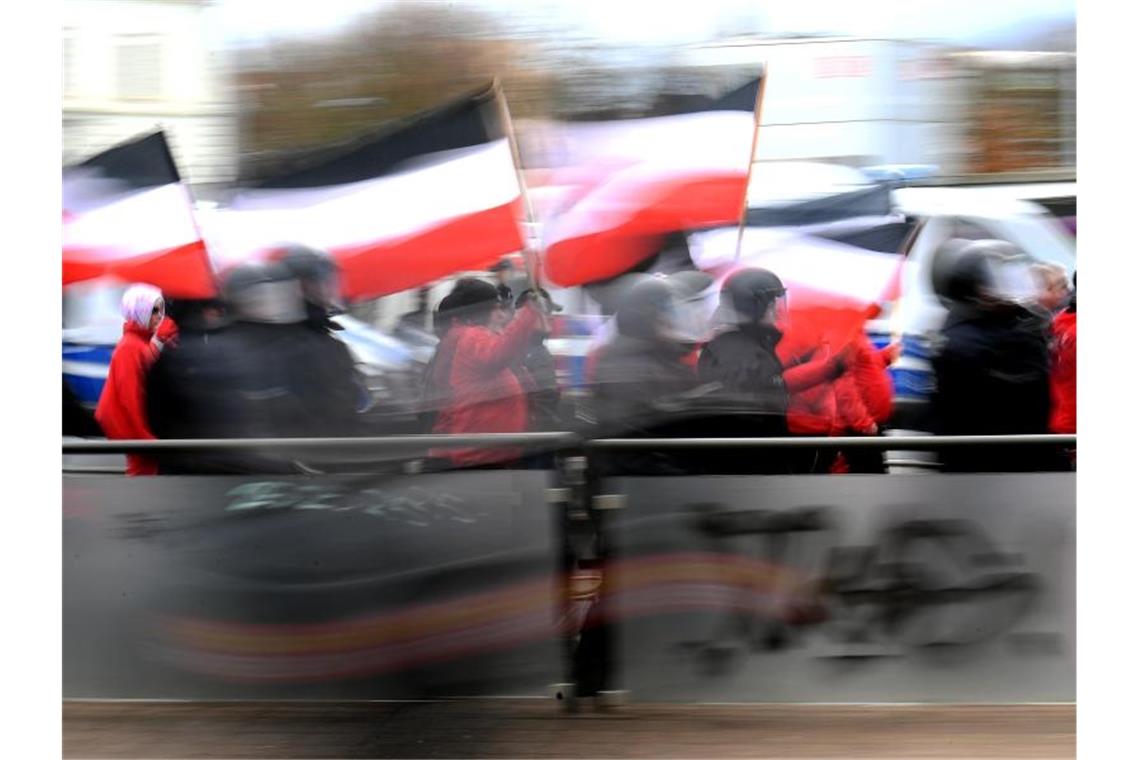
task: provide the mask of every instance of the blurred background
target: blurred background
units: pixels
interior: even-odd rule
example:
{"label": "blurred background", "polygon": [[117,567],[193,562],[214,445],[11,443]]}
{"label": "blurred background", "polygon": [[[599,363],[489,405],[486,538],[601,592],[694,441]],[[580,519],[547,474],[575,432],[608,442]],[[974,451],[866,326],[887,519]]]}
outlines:
{"label": "blurred background", "polygon": [[[663,114],[687,97],[715,95],[768,67],[749,200],[834,192],[879,178],[874,167],[906,167],[907,176],[939,185],[1063,181],[1062,207],[1032,197],[1057,216],[1075,221],[1076,1],[890,0],[870,6],[830,0],[777,3],[758,0],[707,0],[664,8],[651,0],[560,2],[553,0],[332,0],[311,4],[234,0],[63,0],[63,162],[65,166],[161,125],[190,190],[208,242],[212,212],[235,184],[255,183],[308,149],[328,145],[457,97],[497,76],[509,106],[533,203],[541,218],[543,173],[558,156],[547,136],[549,124]],[[350,304],[355,352],[386,371],[421,350],[387,340],[405,314],[436,306],[452,283],[448,279],[428,288]],[[64,328],[107,322],[111,341],[118,336],[118,289],[83,284],[64,291]],[[571,314],[594,314],[600,309],[581,292],[554,294]],[[583,348],[570,346],[556,333],[555,353],[581,363]],[[1072,267],[1071,253],[1047,248],[1032,255]],[[1034,249],[1009,230],[986,233]],[[588,337],[593,322],[569,337]]]}
{"label": "blurred background", "polygon": [[238,0],[66,0],[63,4],[63,158],[65,165],[160,123],[168,129],[178,161],[199,200],[209,201],[226,182],[271,168],[275,152],[321,144],[441,102],[498,75],[524,145],[530,124],[544,119],[597,119],[650,114],[664,97],[682,96],[706,86],[711,73],[770,65],[756,160],[821,160],[859,167],[881,164],[934,164],[943,176],[1075,167],[1075,2],[886,2],[870,7],[828,0],[791,3],[721,0],[676,5],[667,10],[643,0],[592,2],[497,0],[418,2],[407,0],[330,0],[314,5]]}

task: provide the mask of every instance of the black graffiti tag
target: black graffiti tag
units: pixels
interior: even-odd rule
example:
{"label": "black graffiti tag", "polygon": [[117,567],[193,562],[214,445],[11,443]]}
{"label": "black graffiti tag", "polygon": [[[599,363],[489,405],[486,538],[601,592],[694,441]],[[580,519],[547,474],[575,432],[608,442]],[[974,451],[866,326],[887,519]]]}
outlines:
{"label": "black graffiti tag", "polygon": [[808,563],[809,581],[794,588],[775,588],[762,605],[743,588],[740,603],[715,625],[709,640],[684,643],[715,671],[722,670],[735,652],[783,648],[811,629],[819,630],[840,647],[834,657],[862,657],[878,643],[918,651],[960,649],[1008,632],[1028,611],[1041,593],[1040,576],[1023,569],[1021,557],[998,551],[979,526],[966,520],[907,520],[885,527],[870,546],[838,546],[827,507],[810,507],[781,511],[756,510],[730,511],[719,505],[694,505],[691,527],[714,553],[739,553],[742,537],[756,559],[778,566],[798,565],[807,544],[814,542],[822,551]]}

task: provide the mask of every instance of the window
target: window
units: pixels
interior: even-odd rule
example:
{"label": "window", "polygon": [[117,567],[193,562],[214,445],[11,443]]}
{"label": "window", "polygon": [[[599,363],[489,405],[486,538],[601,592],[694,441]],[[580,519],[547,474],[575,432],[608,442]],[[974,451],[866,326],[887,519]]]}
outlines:
{"label": "window", "polygon": [[951,238],[955,238],[969,240],[977,240],[1000,239],[1002,236],[993,232],[977,221],[959,217],[952,220],[952,231]]}
{"label": "window", "polygon": [[151,35],[133,35],[121,37],[116,46],[116,76],[118,98],[125,100],[158,100],[162,94],[162,48],[158,38]]}
{"label": "window", "polygon": [[75,39],[69,35],[65,35],[63,42],[63,92],[65,96],[75,95],[77,89],[77,76],[76,65],[77,43]]}

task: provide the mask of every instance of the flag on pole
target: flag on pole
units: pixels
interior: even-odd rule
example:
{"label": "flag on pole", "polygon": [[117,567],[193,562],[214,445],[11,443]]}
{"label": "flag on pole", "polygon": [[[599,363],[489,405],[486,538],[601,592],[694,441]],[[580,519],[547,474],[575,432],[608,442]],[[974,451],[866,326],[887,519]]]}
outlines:
{"label": "flag on pole", "polygon": [[63,285],[101,278],[153,284],[171,298],[207,298],[216,294],[215,280],[206,248],[196,225],[191,197],[182,182],[163,131],[126,142],[63,170]]}
{"label": "flag on pole", "polygon": [[220,265],[268,256],[282,244],[295,243],[327,250],[339,262],[345,297],[351,300],[377,297],[409,289],[464,270],[483,269],[502,256],[524,249],[522,194],[497,88],[488,86],[438,108],[414,116],[393,127],[296,158],[293,167],[241,187],[225,206],[210,215],[208,234]]}
{"label": "flag on pole", "polygon": [[564,126],[557,139],[562,155],[562,167],[547,178],[550,183],[564,188],[562,206],[545,221],[543,275],[556,284],[567,287],[606,279],[624,273],[657,250],[663,237],[669,233],[738,223],[745,200],[755,129],[755,112],[763,78],[755,79],[719,98],[690,100],[682,112],[651,118]]}
{"label": "flag on pole", "polygon": [[827,343],[836,349],[843,347],[863,330],[866,320],[876,314],[884,299],[897,297],[901,256],[868,250],[786,229],[747,228],[738,259],[736,255],[737,230],[733,227],[691,235],[689,242],[693,261],[700,268],[717,277],[719,286],[733,273],[747,267],[758,267],[770,270],[779,277],[787,289],[790,330],[812,345]]}

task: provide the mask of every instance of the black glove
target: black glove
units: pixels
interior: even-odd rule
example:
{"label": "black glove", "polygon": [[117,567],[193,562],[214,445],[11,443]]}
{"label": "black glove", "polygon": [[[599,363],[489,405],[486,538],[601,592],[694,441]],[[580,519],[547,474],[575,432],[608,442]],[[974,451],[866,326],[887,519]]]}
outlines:
{"label": "black glove", "polygon": [[543,314],[548,315],[562,311],[562,307],[558,304],[554,303],[545,289],[540,288],[536,289],[532,288],[527,288],[516,298],[516,308],[521,308],[526,302],[533,302],[535,305]]}

